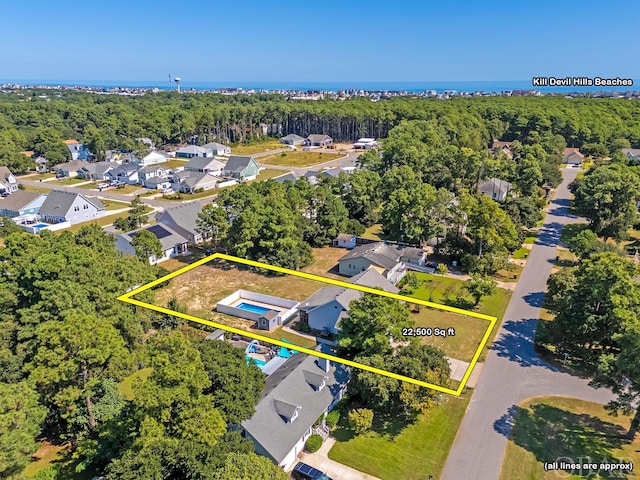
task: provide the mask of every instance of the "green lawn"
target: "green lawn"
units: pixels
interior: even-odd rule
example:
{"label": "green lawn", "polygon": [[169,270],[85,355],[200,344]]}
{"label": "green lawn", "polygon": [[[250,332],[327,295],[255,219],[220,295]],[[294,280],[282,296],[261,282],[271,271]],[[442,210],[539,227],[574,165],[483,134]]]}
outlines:
{"label": "green lawn", "polygon": [[517,259],[525,259],[529,256],[530,250],[526,248],[521,248],[517,250],[512,254],[512,258]]}
{"label": "green lawn", "polygon": [[526,244],[534,244],[537,237],[535,234],[534,235],[530,235],[526,237],[523,243]]}
{"label": "green lawn", "polygon": [[364,234],[361,235],[362,238],[370,239],[375,240],[382,240],[381,235],[383,235],[382,229],[382,225],[380,224],[375,224],[365,230]]}
{"label": "green lawn", "polygon": [[135,380],[139,378],[143,380],[149,377],[153,370],[150,366],[139,370],[130,375],[123,380],[118,384],[118,389],[127,400],[132,400],[134,397],[134,395],[132,387]]}
{"label": "green lawn", "polygon": [[562,242],[566,243],[569,241],[579,233],[584,230],[588,228],[588,224],[570,224],[563,227],[560,239]]}
{"label": "green lawn", "polygon": [[183,167],[188,161],[188,159],[184,159],[182,160],[178,159],[174,159],[158,165],[160,166],[168,168],[172,168]]}
{"label": "green lawn", "polygon": [[44,173],[42,174],[38,174],[25,176],[27,180],[34,181],[49,179],[51,178],[55,178],[55,173]]}
{"label": "green lawn", "polygon": [[[462,315],[422,307],[419,313],[411,313],[418,326],[447,328],[453,326],[456,330],[456,336],[444,339],[440,337],[423,337],[423,342],[442,348],[448,356],[466,361],[470,360],[488,326],[488,321]],[[424,283],[413,293],[409,296],[437,303],[444,304],[478,312],[497,317],[499,323],[509,302],[512,291],[497,287],[495,294],[483,298],[478,308],[474,309],[473,302],[470,296],[463,286],[463,281],[452,278],[417,272],[417,278]],[[492,332],[488,346],[490,345],[498,329],[496,325]],[[482,360],[486,354],[487,347],[480,358]]]}
{"label": "green lawn", "polygon": [[24,190],[29,191],[40,193],[49,193],[52,189],[51,187],[47,188],[46,187],[34,186],[23,184]]}
{"label": "green lawn", "polygon": [[[331,459],[384,480],[426,480],[431,474],[435,480],[439,477],[467,406],[470,398],[470,391],[458,397],[443,395],[443,403],[429,410],[426,415],[421,415],[415,423],[408,425],[401,420],[401,416],[394,416],[389,424],[363,435],[355,436],[353,431],[349,429],[344,418],[333,433],[337,441],[329,453]],[[374,420],[374,427],[381,422]]]}
{"label": "green lawn", "polygon": [[130,204],[125,202],[121,202],[113,200],[107,199],[101,199],[102,204],[105,206],[106,211],[119,210],[119,209],[128,208],[130,207]]}
{"label": "green lawn", "polygon": [[625,438],[631,418],[624,416],[614,417],[606,412],[602,405],[565,397],[539,397],[523,401],[516,409],[513,426],[503,462],[500,478],[504,480],[519,479],[542,480],[562,478],[578,479],[583,478],[629,478],[625,476],[611,476],[607,473],[597,477],[594,472],[583,471],[581,476],[578,471],[554,470],[545,472],[543,464],[561,457],[566,461],[582,459],[581,463],[589,462],[588,457],[594,463],[610,462],[615,463],[632,461],[635,467],[640,461],[640,441],[631,442]]}
{"label": "green lawn", "polygon": [[234,155],[250,155],[276,149],[286,148],[286,146],[274,140],[274,141],[267,142],[249,145],[239,145],[231,147],[231,153]]}
{"label": "green lawn", "polygon": [[58,179],[48,182],[51,185],[58,185],[71,186],[80,183],[87,182],[87,180],[83,178],[73,177],[69,178],[66,178]]}
{"label": "green lawn", "polygon": [[259,158],[259,163],[267,165],[272,165],[298,167],[303,167],[315,165],[334,160],[342,156],[338,154],[309,151],[292,151],[290,152],[283,152]]}

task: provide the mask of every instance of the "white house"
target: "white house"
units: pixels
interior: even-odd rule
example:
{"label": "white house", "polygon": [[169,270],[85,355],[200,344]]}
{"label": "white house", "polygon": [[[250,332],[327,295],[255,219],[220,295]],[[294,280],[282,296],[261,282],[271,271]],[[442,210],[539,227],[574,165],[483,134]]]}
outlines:
{"label": "white house", "polygon": [[488,196],[494,200],[500,202],[504,201],[509,193],[512,189],[512,185],[508,182],[496,178],[492,178],[488,180],[481,182],[478,187],[479,192],[483,194]]}
{"label": "white house", "polygon": [[211,142],[201,146],[210,153],[206,156],[221,155],[231,155],[231,149],[229,146],[215,142]]}
{"label": "white house", "polygon": [[0,193],[10,194],[18,190],[18,183],[16,178],[9,169],[8,167],[4,166],[0,166]]}
{"label": "white house", "polygon": [[359,138],[353,145],[354,149],[370,150],[374,148],[377,148],[379,144],[378,143],[374,138]]}
{"label": "white house", "polygon": [[633,161],[640,162],[640,148],[623,148],[622,151],[626,158]]}
{"label": "white house", "polygon": [[80,194],[58,190],[51,190],[47,195],[45,200],[40,207],[38,215],[41,220],[53,224],[57,223],[68,222],[72,225],[104,216],[105,212],[105,207],[97,197],[86,197]]}
{"label": "white house", "polygon": [[190,145],[180,149],[175,152],[176,157],[184,158],[188,158],[213,156],[213,152],[202,147],[194,145]]}
{"label": "white house", "polygon": [[280,143],[282,143],[286,145],[292,145],[292,146],[305,144],[304,143],[306,138],[300,136],[296,134],[289,134],[279,139]]}
{"label": "white house", "polygon": [[[357,246],[338,260],[339,266],[339,273],[350,277],[358,274],[370,268],[375,269],[389,281],[394,284],[404,277],[406,273],[406,269],[405,260],[410,257],[414,260],[410,263],[423,264],[426,258],[426,253],[420,249],[413,249],[413,247],[405,247],[386,244],[382,242],[376,242],[368,244]],[[418,256],[418,252],[421,252],[420,258],[413,258]]]}
{"label": "white house", "polygon": [[197,231],[198,214],[202,211],[202,205],[197,201],[192,202],[183,203],[164,210],[156,215],[156,220],[158,224],[162,224],[167,226],[188,240],[189,244],[196,244],[201,243],[204,239],[202,235]]}
{"label": "white house", "polygon": [[224,171],[225,167],[224,163],[214,158],[210,157],[194,157],[186,163],[184,167],[185,171],[207,173],[211,174],[209,175],[220,176]]}
{"label": "white house", "polygon": [[333,140],[330,136],[323,134],[310,134],[305,140],[304,145],[308,146],[312,146],[323,147],[333,144]]}
{"label": "white house", "polygon": [[332,245],[336,247],[344,248],[348,249],[352,249],[356,247],[356,236],[351,234],[347,234],[341,233],[333,240]]}
{"label": "white house", "polygon": [[125,254],[135,255],[135,249],[132,244],[133,239],[138,232],[145,230],[157,237],[161,244],[162,254],[158,257],[152,254],[149,258],[149,263],[154,265],[187,252],[187,239],[183,237],[166,225],[155,225],[145,227],[126,233],[117,235],[115,247],[119,251]]}
{"label": "white house", "polygon": [[579,148],[565,148],[562,159],[562,164],[577,165],[581,165],[584,159],[584,155],[579,151]]}
{"label": "white house", "polygon": [[135,157],[132,162],[144,167],[148,166],[155,165],[167,162],[168,160],[167,156],[160,153],[156,151],[151,151],[142,158]]}
{"label": "white house", "polygon": [[17,191],[5,198],[0,198],[0,217],[8,217],[12,218],[29,215],[36,215],[46,198],[47,195],[23,190],[17,190]]}

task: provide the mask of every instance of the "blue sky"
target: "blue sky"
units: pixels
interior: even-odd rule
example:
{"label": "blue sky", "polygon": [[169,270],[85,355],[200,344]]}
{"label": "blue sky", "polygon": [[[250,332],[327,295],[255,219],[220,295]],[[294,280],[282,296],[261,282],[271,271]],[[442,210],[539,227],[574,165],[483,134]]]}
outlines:
{"label": "blue sky", "polygon": [[193,81],[309,81],[317,82],[526,80],[533,76],[616,76],[640,79],[640,59],[638,33],[633,23],[640,17],[640,2],[633,0],[598,2],[590,0],[535,1],[503,0],[431,2],[427,0],[330,0],[319,2],[284,0],[259,1],[179,0],[138,0],[103,2],[85,1],[7,0],[0,11],[0,79],[77,80],[144,80],[164,82],[169,73]]}

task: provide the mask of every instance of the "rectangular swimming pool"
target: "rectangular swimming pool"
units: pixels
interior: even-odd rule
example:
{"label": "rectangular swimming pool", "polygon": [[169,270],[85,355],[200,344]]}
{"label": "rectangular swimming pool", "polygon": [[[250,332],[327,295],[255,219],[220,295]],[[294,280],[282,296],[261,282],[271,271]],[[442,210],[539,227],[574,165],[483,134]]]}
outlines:
{"label": "rectangular swimming pool", "polygon": [[239,304],[234,307],[240,309],[247,311],[259,314],[263,314],[271,310],[275,311],[275,312],[279,313],[280,311],[275,309],[269,308],[264,307],[245,302],[243,302]]}
{"label": "rectangular swimming pool", "polygon": [[33,228],[39,228],[37,229],[43,228],[48,226],[48,224],[47,224],[39,223],[41,224],[33,225]]}
{"label": "rectangular swimming pool", "polygon": [[253,357],[247,356],[246,357],[247,362],[253,361],[257,366],[262,367],[266,365],[268,363],[264,361]]}

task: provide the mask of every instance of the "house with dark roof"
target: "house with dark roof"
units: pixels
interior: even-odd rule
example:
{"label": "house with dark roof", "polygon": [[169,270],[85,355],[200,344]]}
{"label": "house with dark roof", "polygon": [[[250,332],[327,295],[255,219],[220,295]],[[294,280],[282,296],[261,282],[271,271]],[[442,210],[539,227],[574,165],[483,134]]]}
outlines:
{"label": "house with dark roof", "polygon": [[509,159],[513,159],[513,154],[510,149],[512,142],[504,141],[493,140],[491,147],[489,148],[489,152],[494,155],[501,153],[505,154]]}
{"label": "house with dark roof", "polygon": [[195,193],[200,190],[204,191],[214,189],[219,181],[219,177],[213,175],[208,173],[185,171],[174,174],[171,185],[174,190],[184,193]]}
{"label": "house with dark roof", "polygon": [[131,185],[136,185],[140,183],[139,171],[143,168],[136,163],[124,163],[117,166],[105,174],[107,180],[114,182],[120,182]]}
{"label": "house with dark roof", "polygon": [[282,143],[288,145],[300,145],[304,144],[305,140],[305,138],[300,136],[296,134],[291,134],[284,136],[279,139],[280,143]]}
{"label": "house with dark roof", "polygon": [[145,188],[163,190],[161,189],[171,188],[171,174],[174,170],[167,167],[161,164],[157,165],[153,165],[141,168],[138,172],[139,183],[145,186]]}
{"label": "house with dark roof", "polygon": [[[415,253],[410,247],[406,247],[388,244],[381,242],[359,245],[338,260],[339,268],[339,273],[351,277],[372,267],[389,281],[394,284],[405,276],[407,268],[404,262],[408,257],[404,254],[410,254],[412,258]],[[420,249],[415,250],[422,252],[420,259],[415,259],[416,264],[424,264],[426,257],[425,252]]]}
{"label": "house with dark roof", "polygon": [[584,155],[580,152],[579,148],[565,148],[562,158],[562,163],[572,165],[581,165],[584,159]]}
{"label": "house with dark roof", "polygon": [[499,202],[503,202],[506,198],[508,194],[512,191],[512,186],[510,183],[497,178],[492,178],[485,181],[480,182],[478,186],[478,190],[480,193],[488,196],[494,200]]}
{"label": "house with dark roof", "polygon": [[145,230],[154,235],[160,242],[162,250],[161,256],[157,257],[154,255],[149,256],[149,264],[154,265],[187,252],[187,239],[166,225],[157,224],[138,229],[127,233],[117,235],[115,247],[119,251],[124,254],[135,255],[135,249],[132,244],[133,239],[138,232]]}
{"label": "house with dark roof", "polygon": [[[349,378],[349,368],[340,363],[335,363],[309,355],[299,353],[291,356],[275,372],[268,376],[262,397],[256,406],[254,415],[242,423],[243,435],[253,441],[256,453],[267,457],[286,470],[292,466],[303,449],[306,441],[310,435],[317,431],[327,432],[322,427],[314,428],[316,421],[331,411],[344,395]],[[323,353],[331,353],[326,347],[322,347]]]}
{"label": "house with dark roof", "polygon": [[[314,330],[323,334],[336,334],[340,329],[340,322],[344,317],[348,316],[349,304],[354,300],[360,299],[363,295],[361,291],[349,288],[336,286],[327,286],[320,289],[299,304],[298,308],[301,322],[306,324]],[[349,282],[358,285],[382,290],[392,293],[398,293],[400,289],[396,287],[377,271],[373,269],[368,269],[352,277]]]}
{"label": "house with dark roof", "polygon": [[350,249],[355,248],[356,244],[356,235],[350,234],[341,233],[333,240],[332,245],[335,247]]}
{"label": "house with dark roof", "polygon": [[65,177],[70,177],[70,178],[78,176],[78,170],[90,164],[88,162],[80,160],[73,160],[65,163],[58,164],[53,167],[55,172],[58,176]]}
{"label": "house with dark roof", "polygon": [[201,147],[210,152],[209,156],[214,155],[227,155],[231,154],[231,148],[228,146],[220,143],[214,142],[209,142]]}
{"label": "house with dark roof", "polygon": [[623,148],[622,151],[626,158],[633,161],[640,162],[640,148]]}
{"label": "house with dark roof", "polygon": [[187,171],[205,173],[209,173],[210,175],[219,176],[224,172],[225,167],[224,163],[214,158],[210,157],[194,157],[186,163],[184,169]]}
{"label": "house with dark roof", "polygon": [[202,210],[202,206],[198,200],[193,202],[183,203],[166,209],[156,215],[156,220],[158,224],[162,224],[167,226],[188,240],[189,244],[196,244],[201,243],[204,239],[202,235],[197,232],[197,227],[198,215]]}
{"label": "house with dark roof", "polygon": [[28,215],[36,215],[44,202],[47,195],[23,190],[17,190],[17,191],[5,198],[0,198],[0,217],[5,217],[5,216],[13,218]]}
{"label": "house with dark roof", "polygon": [[224,172],[225,174],[237,179],[246,181],[255,179],[259,172],[259,168],[257,163],[253,157],[249,156],[243,156],[231,155],[227,161]]}
{"label": "house with dark roof", "polygon": [[7,166],[0,166],[0,194],[10,194],[18,190],[18,182],[16,178],[12,173]]}
{"label": "house with dark roof", "polygon": [[108,162],[100,162],[90,163],[80,168],[77,172],[77,176],[84,179],[96,181],[102,181],[110,179],[107,175],[108,172],[118,167],[118,164],[114,162]]}
{"label": "house with dark roof", "polygon": [[51,190],[47,195],[39,210],[38,215],[41,220],[53,224],[57,223],[68,222],[72,225],[104,216],[105,212],[105,208],[101,201],[95,197],[87,197],[81,194],[57,190]]}
{"label": "house with dark roof", "polygon": [[213,152],[210,151],[205,148],[199,146],[193,145],[189,145],[179,149],[175,152],[175,156],[181,158],[188,158],[213,156]]}
{"label": "house with dark roof", "polygon": [[323,134],[311,134],[305,139],[304,146],[311,146],[324,147],[332,144],[333,140],[330,136]]}
{"label": "house with dark roof", "polygon": [[289,173],[273,178],[273,180],[279,183],[283,183],[287,181],[296,182],[296,178],[293,173],[289,172]]}

